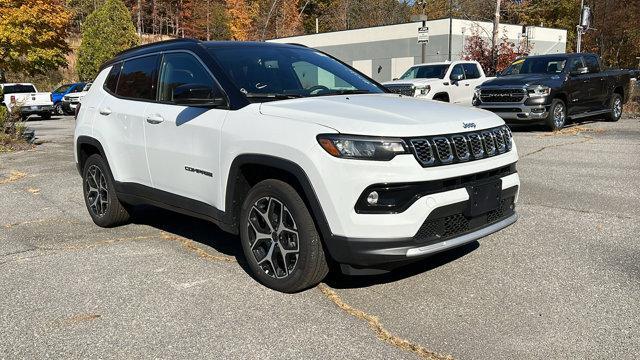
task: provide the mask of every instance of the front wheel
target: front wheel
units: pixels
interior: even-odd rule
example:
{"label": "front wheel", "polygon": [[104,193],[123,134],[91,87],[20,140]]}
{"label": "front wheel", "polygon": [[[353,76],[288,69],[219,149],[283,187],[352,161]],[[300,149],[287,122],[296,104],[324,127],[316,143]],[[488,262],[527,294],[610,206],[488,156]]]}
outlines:
{"label": "front wheel", "polygon": [[554,99],[551,104],[549,113],[546,120],[546,124],[552,131],[556,131],[560,130],[565,126],[566,122],[567,111],[565,103],[559,99]]}
{"label": "front wheel", "polygon": [[608,115],[607,113],[607,120],[610,121],[615,122],[619,120],[621,118],[623,109],[623,102],[622,98],[619,94],[615,93],[614,93],[610,101],[610,111]]}
{"label": "front wheel", "polygon": [[243,250],[249,267],[254,276],[264,285],[275,290],[288,293],[297,292],[318,284],[328,274],[328,267],[320,236],[317,231],[312,217],[297,191],[288,184],[279,180],[269,179],[259,183],[252,188],[243,203],[241,211],[240,233]]}
{"label": "front wheel", "polygon": [[54,105],[54,113],[57,115],[64,115],[64,110],[63,110],[61,102],[59,102]]}

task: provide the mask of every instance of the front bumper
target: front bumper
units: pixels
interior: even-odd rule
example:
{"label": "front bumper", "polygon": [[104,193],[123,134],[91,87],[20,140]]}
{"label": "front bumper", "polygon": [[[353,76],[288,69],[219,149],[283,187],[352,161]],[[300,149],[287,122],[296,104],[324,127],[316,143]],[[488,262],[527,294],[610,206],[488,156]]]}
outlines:
{"label": "front bumper", "polygon": [[67,113],[74,113],[76,108],[77,108],[78,103],[75,103],[64,101],[62,103],[62,109]]}
{"label": "front bumper", "polygon": [[326,244],[333,259],[341,264],[343,272],[353,274],[384,272],[421,258],[457,247],[479,239],[502,229],[514,223],[518,217],[515,211],[515,204],[519,186],[512,186],[502,190],[500,206],[496,209],[474,216],[469,215],[465,212],[469,205],[469,200],[460,202],[438,208],[431,212],[414,236],[406,238],[381,239],[377,238],[352,238],[335,236]]}
{"label": "front bumper", "polygon": [[499,104],[480,104],[476,107],[493,112],[505,120],[534,121],[543,121],[548,117],[549,111],[549,105],[527,105],[520,103],[513,104],[507,103],[501,103]]}

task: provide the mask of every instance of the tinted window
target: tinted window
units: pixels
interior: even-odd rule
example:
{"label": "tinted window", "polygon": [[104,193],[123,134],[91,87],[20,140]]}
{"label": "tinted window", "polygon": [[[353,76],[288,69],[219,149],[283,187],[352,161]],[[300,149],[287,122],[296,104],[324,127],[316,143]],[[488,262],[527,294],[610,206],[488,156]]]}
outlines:
{"label": "tinted window", "polygon": [[119,76],[121,71],[122,63],[114,64],[108,75],[105,82],[105,89],[109,91],[110,92],[115,94],[118,82]]}
{"label": "tinted window", "polygon": [[134,99],[152,100],[155,99],[155,78],[158,56],[154,55],[125,61],[118,82],[116,94],[122,97]]}
{"label": "tinted window", "polygon": [[598,61],[596,57],[597,56],[590,55],[584,57],[585,64],[587,67],[589,71],[589,73],[595,73],[600,72],[599,62]]}
{"label": "tinted window", "polygon": [[426,66],[417,66],[410,68],[406,73],[402,75],[400,79],[428,78],[437,78],[444,79],[447,71],[448,71],[449,65],[430,65]]}
{"label": "tinted window", "polygon": [[81,92],[84,86],[84,83],[79,83],[77,84],[76,84],[74,88],[71,92],[78,93],[76,92]]}
{"label": "tinted window", "polygon": [[576,72],[580,69],[584,67],[584,65],[581,57],[576,57],[570,60],[569,71],[572,72]]}
{"label": "tinted window", "polygon": [[481,77],[480,73],[476,64],[470,63],[466,63],[468,64],[463,64],[463,66],[465,73],[466,79],[476,79]]}
{"label": "tinted window", "polygon": [[33,93],[37,91],[33,85],[23,85],[19,84],[17,85],[12,85],[4,86],[1,91],[5,94],[20,93]]}
{"label": "tinted window", "polygon": [[73,85],[67,84],[61,86],[52,92],[55,93],[64,93],[68,91],[71,87]]}
{"label": "tinted window", "polygon": [[283,97],[299,97],[333,95],[348,92],[359,92],[382,93],[382,89],[365,77],[330,57],[314,50],[300,47],[260,46],[243,46],[224,48],[210,48],[210,53],[214,56],[233,83],[248,98],[258,101],[270,101],[274,99],[274,95],[283,95]]}
{"label": "tinted window", "polygon": [[217,88],[212,77],[198,60],[192,55],[185,53],[171,53],[165,55],[161,69],[159,87],[159,101],[171,102],[173,99],[173,91],[176,87],[187,84],[198,84],[205,85],[213,89]]}
{"label": "tinted window", "polygon": [[504,75],[523,74],[547,74],[562,73],[566,63],[566,58],[558,57],[531,57],[533,58],[520,59],[513,62],[503,73]]}
{"label": "tinted window", "polygon": [[464,79],[464,71],[462,65],[459,64],[459,65],[454,66],[451,73],[450,78],[453,79],[458,75],[462,75],[463,76],[462,78]]}

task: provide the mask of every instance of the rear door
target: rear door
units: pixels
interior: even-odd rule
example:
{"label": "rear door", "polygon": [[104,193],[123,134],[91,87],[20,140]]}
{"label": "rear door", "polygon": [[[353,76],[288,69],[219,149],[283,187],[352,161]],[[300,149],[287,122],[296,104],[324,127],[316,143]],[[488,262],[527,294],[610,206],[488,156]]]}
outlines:
{"label": "rear door", "polygon": [[158,189],[202,202],[221,209],[220,196],[219,148],[222,127],[228,112],[226,109],[190,107],[173,103],[173,90],[180,85],[191,84],[205,84],[215,89],[219,87],[213,76],[197,56],[189,52],[178,51],[165,53],[160,68],[158,90],[158,102],[149,105],[145,110],[144,126],[147,157],[153,186]]}
{"label": "rear door", "polygon": [[93,127],[104,132],[103,139],[108,142],[108,148],[111,153],[110,165],[115,167],[114,175],[119,182],[134,183],[148,186],[152,185],[147,165],[144,136],[145,111],[151,102],[155,100],[157,70],[159,55],[149,55],[128,60],[113,67],[106,81],[105,88],[109,94],[105,96],[98,109],[95,122],[102,121],[102,125]]}

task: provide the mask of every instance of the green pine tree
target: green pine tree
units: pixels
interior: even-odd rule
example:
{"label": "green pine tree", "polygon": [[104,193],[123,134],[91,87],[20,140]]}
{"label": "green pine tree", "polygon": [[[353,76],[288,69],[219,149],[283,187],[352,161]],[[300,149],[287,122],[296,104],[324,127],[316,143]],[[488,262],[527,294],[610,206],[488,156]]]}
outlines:
{"label": "green pine tree", "polygon": [[138,44],[139,40],[129,12],[122,0],[106,0],[104,4],[88,16],[82,30],[82,42],[79,51],[77,66],[78,75],[81,80],[89,81],[94,79],[98,72],[100,65],[106,61],[112,58],[115,54]]}

